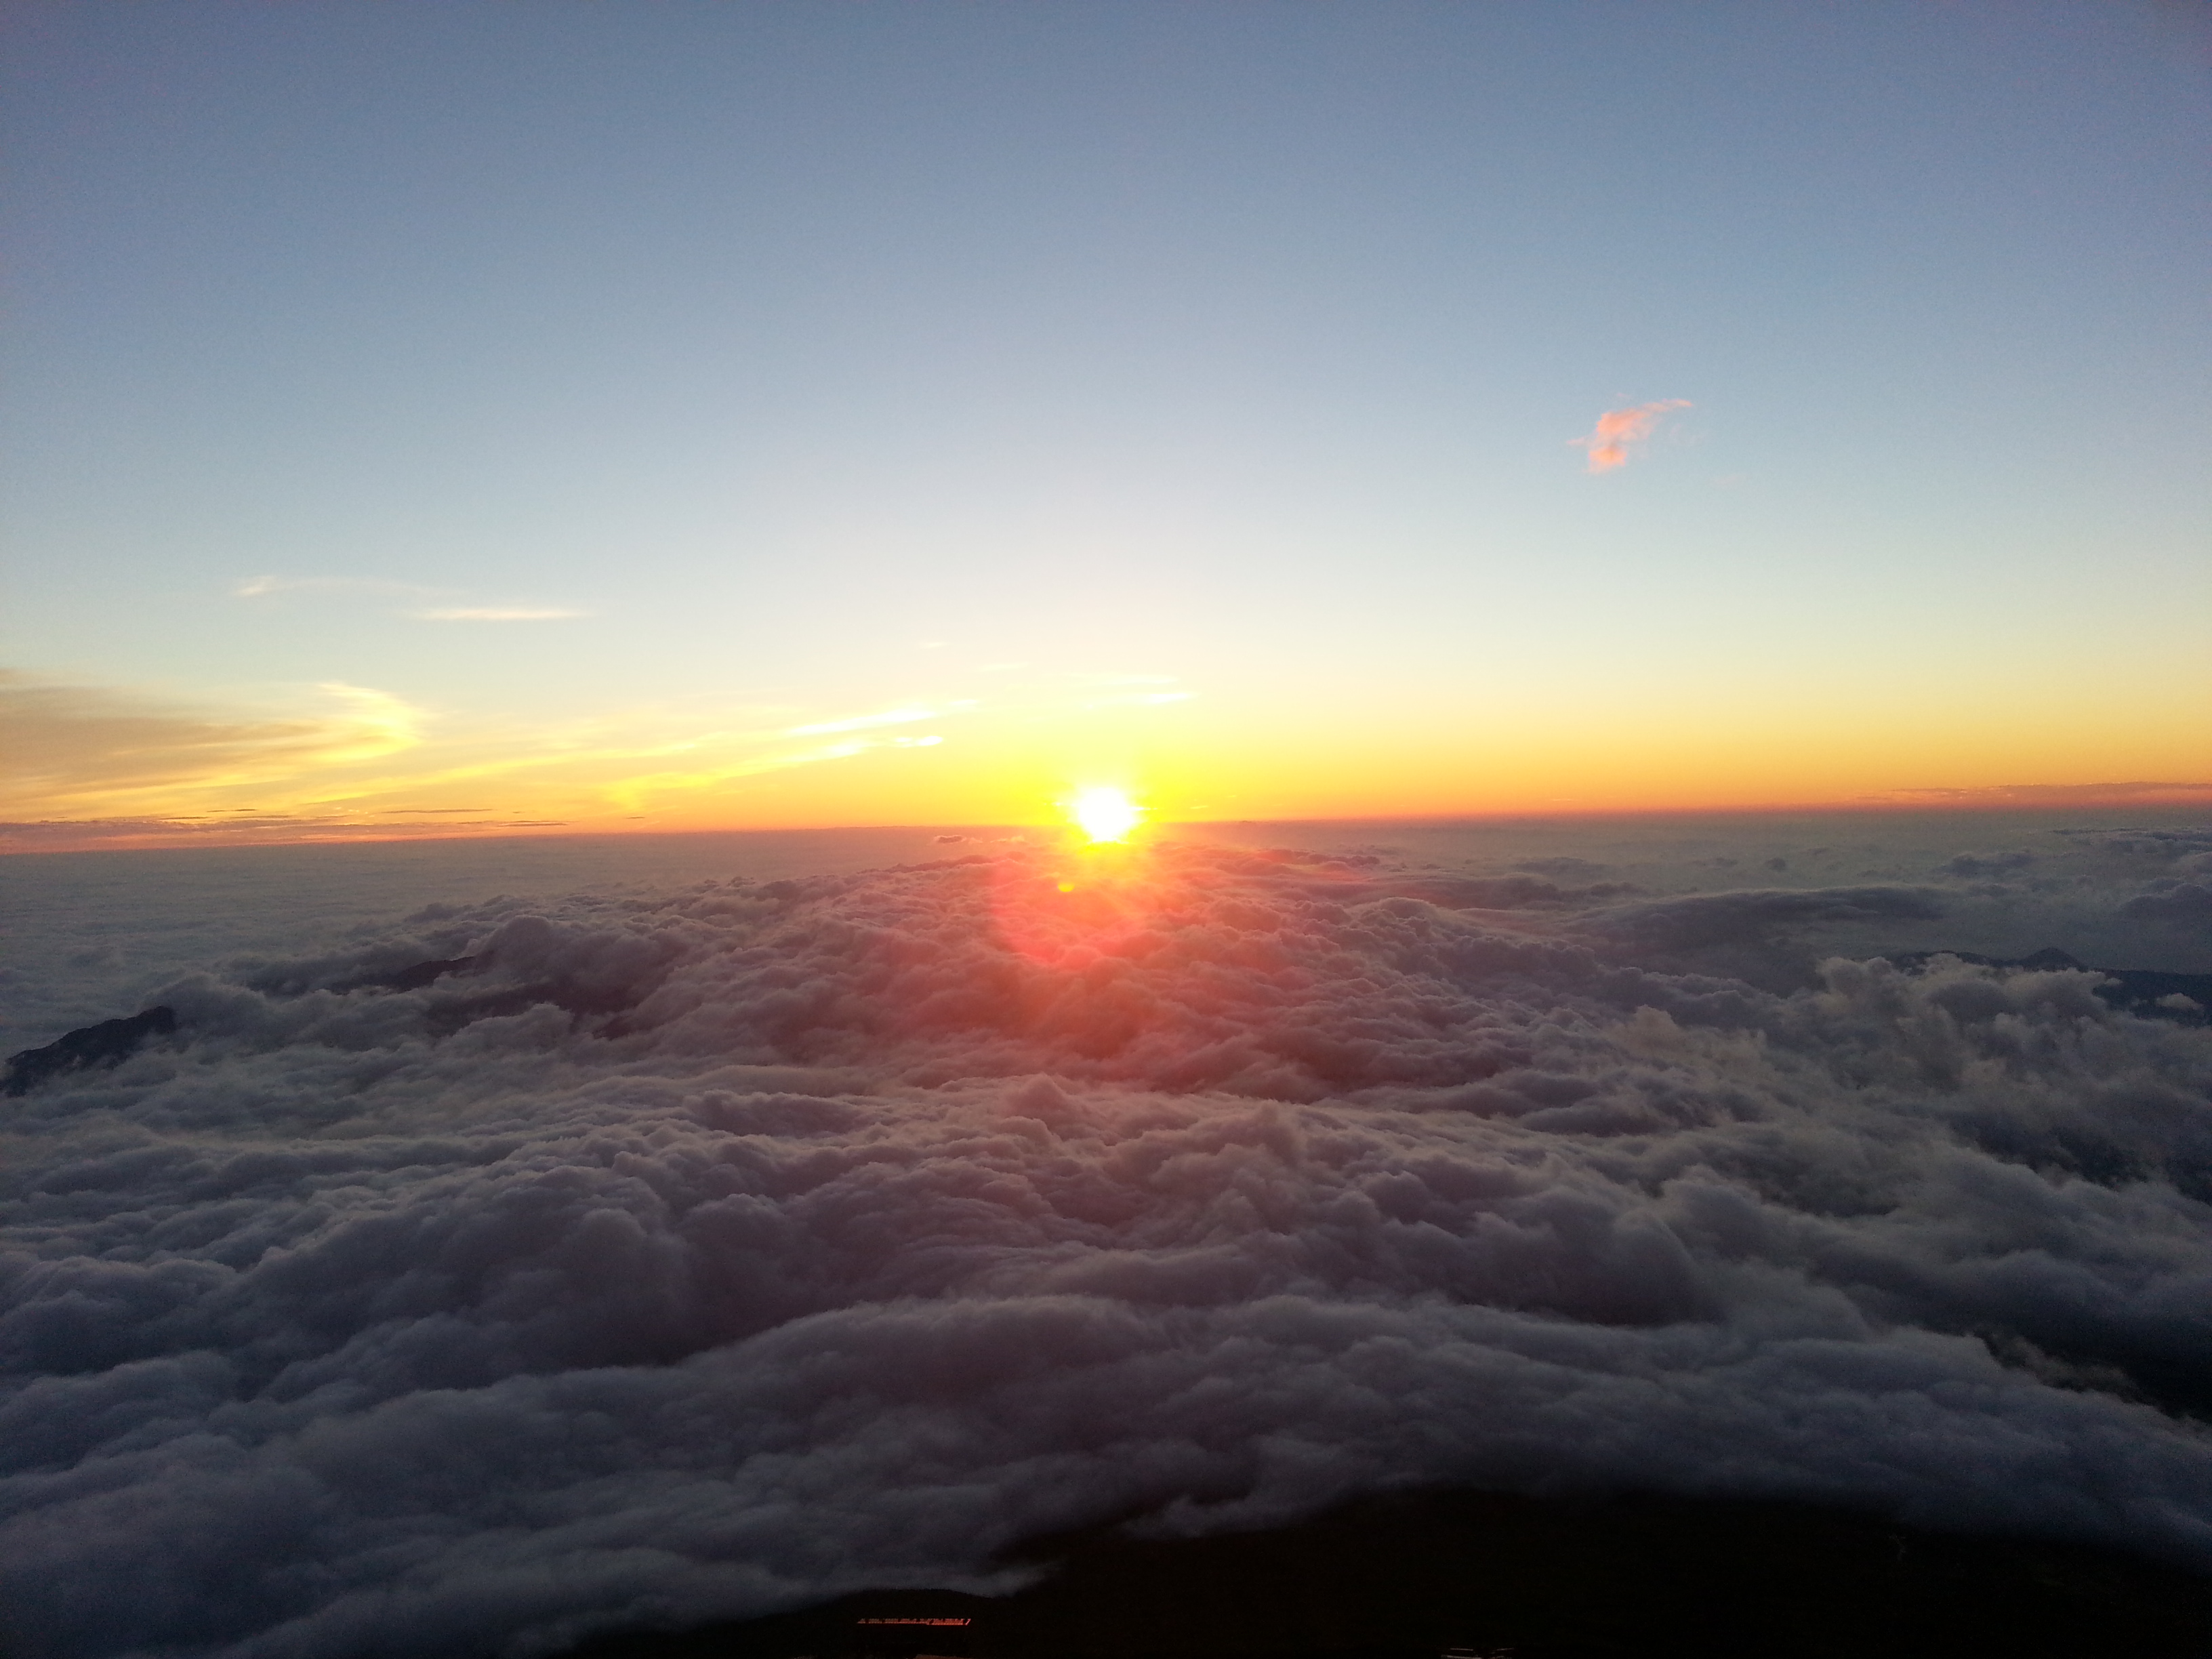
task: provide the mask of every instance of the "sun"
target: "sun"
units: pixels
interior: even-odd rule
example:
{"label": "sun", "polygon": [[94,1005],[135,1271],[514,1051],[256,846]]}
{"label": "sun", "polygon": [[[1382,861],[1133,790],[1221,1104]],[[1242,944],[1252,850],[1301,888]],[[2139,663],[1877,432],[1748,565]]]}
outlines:
{"label": "sun", "polygon": [[1123,842],[1143,818],[1143,809],[1132,800],[1123,790],[1109,787],[1091,787],[1079,791],[1067,807],[1069,816],[1093,843]]}

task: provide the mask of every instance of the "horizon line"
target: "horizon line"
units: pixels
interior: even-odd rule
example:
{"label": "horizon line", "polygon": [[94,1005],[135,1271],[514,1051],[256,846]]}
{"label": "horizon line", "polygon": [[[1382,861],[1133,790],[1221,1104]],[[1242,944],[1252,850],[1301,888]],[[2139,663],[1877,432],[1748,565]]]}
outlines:
{"label": "horizon line", "polygon": [[[951,835],[1060,831],[1061,820],[1041,819],[860,822],[703,827],[579,828],[503,823],[475,833],[453,825],[424,824],[417,833],[400,825],[331,825],[325,834],[303,824],[293,833],[258,836],[211,823],[201,830],[173,819],[136,831],[122,827],[131,820],[46,820],[0,823],[0,859],[94,852],[220,850],[485,842],[808,835],[876,832]],[[1861,798],[1850,800],[1735,805],[1527,809],[1165,818],[1151,821],[1151,830],[1326,825],[1428,826],[1796,817],[2053,817],[2088,811],[2212,810],[2212,785],[2166,785],[2161,793],[2091,793],[2062,799],[1961,799],[1971,792],[1912,791],[1928,799]],[[103,824],[117,826],[107,836],[96,834]],[[36,844],[47,836],[70,844]]]}

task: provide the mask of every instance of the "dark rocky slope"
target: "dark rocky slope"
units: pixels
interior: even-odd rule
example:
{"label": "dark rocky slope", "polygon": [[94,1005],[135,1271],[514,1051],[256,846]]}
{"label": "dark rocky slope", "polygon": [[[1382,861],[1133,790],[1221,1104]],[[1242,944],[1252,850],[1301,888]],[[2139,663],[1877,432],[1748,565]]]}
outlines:
{"label": "dark rocky slope", "polygon": [[155,1006],[131,1017],[112,1019],[69,1031],[52,1044],[18,1052],[7,1060],[4,1082],[0,1082],[0,1093],[16,1097],[50,1078],[82,1070],[116,1065],[137,1051],[149,1036],[174,1034],[178,1023],[173,1008]]}
{"label": "dark rocky slope", "polygon": [[[1437,1659],[1455,1650],[1472,1659],[1712,1659],[1736,1654],[1772,1659],[1951,1659],[2128,1654],[2133,1659],[2198,1659],[2212,1652],[2212,1579],[2081,1546],[1931,1534],[1860,1515],[1799,1505],[1638,1497],[1584,1503],[1443,1492],[1367,1501],[1292,1528],[1184,1540],[1133,1540],[1108,1532],[1049,1541],[1031,1553],[1055,1567],[1042,1583],[1003,1599],[935,1590],[868,1592],[801,1612],[690,1632],[605,1638],[574,1650],[569,1659],[908,1659],[919,1653],[998,1659]],[[967,1626],[860,1621],[962,1620]]]}

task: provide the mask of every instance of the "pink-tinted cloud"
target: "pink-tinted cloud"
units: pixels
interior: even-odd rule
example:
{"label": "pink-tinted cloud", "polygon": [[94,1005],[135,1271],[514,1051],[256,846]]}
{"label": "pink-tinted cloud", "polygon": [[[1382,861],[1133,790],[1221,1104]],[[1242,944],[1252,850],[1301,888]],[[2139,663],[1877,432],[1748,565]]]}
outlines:
{"label": "pink-tinted cloud", "polygon": [[1625,465],[1629,458],[1629,446],[1647,441],[1660,417],[1667,412],[1692,406],[1687,399],[1668,399],[1602,412],[1591,435],[1571,441],[1589,449],[1588,471],[1592,473],[1608,472]]}

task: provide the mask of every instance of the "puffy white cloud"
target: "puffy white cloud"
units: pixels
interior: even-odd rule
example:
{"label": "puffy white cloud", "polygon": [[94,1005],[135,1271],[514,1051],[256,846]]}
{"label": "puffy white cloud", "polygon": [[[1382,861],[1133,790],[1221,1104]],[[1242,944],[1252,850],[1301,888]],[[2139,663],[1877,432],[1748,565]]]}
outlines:
{"label": "puffy white cloud", "polygon": [[210,964],[153,988],[179,1028],[113,1069],[54,1080],[11,1103],[0,1285],[0,1593],[11,1650],[29,1656],[540,1651],[599,1627],[758,1612],[867,1583],[1007,1582],[991,1553],[1021,1537],[1141,1510],[1183,1530],[1287,1519],[1347,1495],[1446,1480],[1531,1492],[1616,1488],[1833,1499],[1948,1526],[2025,1528],[2212,1564],[2212,1441],[2177,1412],[2212,1407],[2212,1030],[2113,1011],[2087,972],[1835,958],[1788,994],[1686,969],[1670,954],[1930,919],[1954,901],[1899,884],[1638,898],[1581,886],[1595,860],[1498,875],[1412,869],[1386,859],[1184,846],[1085,872],[1037,849],[804,879],[438,908],[306,954]]}

